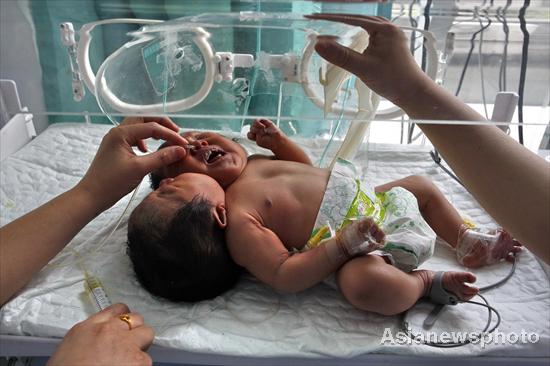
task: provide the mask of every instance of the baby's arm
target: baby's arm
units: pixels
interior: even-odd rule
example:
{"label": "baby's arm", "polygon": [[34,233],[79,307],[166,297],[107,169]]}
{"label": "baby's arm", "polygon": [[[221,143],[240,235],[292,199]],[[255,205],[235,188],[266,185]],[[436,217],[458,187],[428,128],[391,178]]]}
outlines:
{"label": "baby's arm", "polygon": [[272,121],[265,119],[260,119],[254,121],[247,136],[249,139],[255,141],[258,146],[271,150],[277,159],[281,160],[292,161],[312,165],[311,161],[305,152],[294,142],[279,129]]}
{"label": "baby's arm", "polygon": [[[244,212],[230,215],[226,237],[230,253],[234,261],[248,270],[261,281],[278,290],[292,293],[301,291],[311,287],[320,282],[355,255],[372,251],[383,245],[384,235],[372,220],[359,221],[354,225],[349,225],[350,230],[343,229],[343,234],[335,238],[327,240],[324,244],[307,251],[291,254],[276,234],[261,223],[249,213]],[[373,238],[378,242],[369,242],[367,238]],[[349,245],[353,241],[358,245]]]}

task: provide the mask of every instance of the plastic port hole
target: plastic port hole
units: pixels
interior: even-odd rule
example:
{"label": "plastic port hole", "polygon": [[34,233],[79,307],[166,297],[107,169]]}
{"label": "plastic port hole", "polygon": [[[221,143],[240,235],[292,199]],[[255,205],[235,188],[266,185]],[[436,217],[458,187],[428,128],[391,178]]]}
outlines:
{"label": "plastic port hole", "polygon": [[175,59],[179,60],[183,58],[184,54],[184,50],[182,48],[178,48],[177,50],[176,48],[174,55]]}

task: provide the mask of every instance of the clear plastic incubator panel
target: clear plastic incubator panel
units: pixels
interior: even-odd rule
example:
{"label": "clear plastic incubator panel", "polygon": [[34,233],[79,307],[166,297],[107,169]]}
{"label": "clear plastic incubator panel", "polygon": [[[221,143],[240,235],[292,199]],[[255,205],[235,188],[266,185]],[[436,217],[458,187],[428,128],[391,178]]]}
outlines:
{"label": "clear plastic incubator panel", "polygon": [[[364,48],[369,39],[367,33],[359,28],[323,21],[310,21],[290,13],[242,12],[238,13],[198,15],[144,26],[139,30],[131,33],[133,39],[108,57],[101,66],[95,78],[95,89],[98,102],[105,114],[186,114],[203,118],[249,118],[260,116],[287,121],[298,117],[304,120],[355,117],[359,111],[359,96],[351,73],[330,81],[331,67],[313,51],[317,37],[324,35],[336,36],[347,46],[362,42]],[[229,45],[226,39],[231,34],[234,41]],[[325,100],[329,92],[333,94],[325,106]]]}
{"label": "clear plastic incubator panel", "polygon": [[[399,108],[375,95],[352,75],[326,63],[312,49],[318,36],[328,35],[338,38],[340,43],[361,51],[368,45],[368,34],[360,28],[331,22],[306,20],[302,15],[317,12],[354,13],[383,16],[401,27],[409,39],[410,49],[419,65],[430,77],[491,120],[511,124],[502,127],[519,139],[533,140],[533,146],[542,142],[549,116],[550,55],[548,2],[543,0],[524,3],[505,0],[485,1],[388,1],[380,3],[336,1],[188,1],[96,0],[68,1],[2,1],[2,41],[0,45],[0,78],[15,80],[23,103],[34,115],[39,133],[50,123],[91,121],[105,123],[120,122],[125,115],[171,115],[181,127],[232,131],[239,132],[256,117],[272,118],[287,134],[308,138],[343,139],[352,121],[372,121],[370,139],[377,142],[414,143],[419,132]],[[3,104],[3,114],[12,115],[22,110]]]}

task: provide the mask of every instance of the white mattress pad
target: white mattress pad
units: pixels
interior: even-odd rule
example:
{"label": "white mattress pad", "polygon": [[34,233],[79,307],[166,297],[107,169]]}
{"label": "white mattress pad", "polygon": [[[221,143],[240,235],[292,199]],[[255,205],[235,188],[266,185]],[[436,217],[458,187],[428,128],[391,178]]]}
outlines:
{"label": "white mattress pad", "polygon": [[[479,344],[449,349],[444,349],[412,344],[380,344],[386,327],[396,336],[400,324],[398,316],[383,316],[354,309],[338,292],[322,284],[298,294],[279,293],[246,274],[234,289],[212,300],[193,304],[173,303],[153,297],[139,285],[132,272],[130,262],[125,253],[128,212],[108,242],[98,249],[98,244],[111,229],[129,201],[130,194],[85,227],[70,244],[0,311],[1,334],[28,335],[43,337],[62,337],[74,324],[86,318],[94,311],[84,292],[82,271],[77,265],[71,247],[83,256],[88,270],[101,279],[112,302],[124,302],[134,311],[139,312],[156,332],[155,343],[188,351],[245,356],[351,357],[370,352],[398,354],[550,357],[550,289],[548,276],[533,254],[525,249],[519,257],[515,275],[502,286],[485,294],[491,305],[501,313],[502,321],[498,331],[506,334],[526,332],[538,335],[538,341],[483,345]],[[0,177],[0,223],[4,225],[75,185],[84,174],[103,136],[110,127],[105,125],[57,124],[51,126],[28,145],[2,162]],[[368,163],[363,166],[367,179],[375,185],[413,174],[421,174],[433,180],[451,202],[465,215],[481,226],[494,226],[491,219],[468,193],[433,163],[426,147],[370,144],[368,154]],[[487,309],[467,304],[446,307],[432,331],[480,331],[487,319]],[[439,270],[457,270],[464,269],[454,260],[454,253],[446,244],[438,242],[434,256],[421,267]],[[510,264],[501,263],[474,271],[481,286],[498,281],[509,272]],[[423,305],[410,313],[411,326],[417,333],[422,331],[421,324],[431,307]],[[320,156],[324,142],[309,140],[300,142],[313,157]],[[150,191],[146,177],[132,208]],[[367,162],[364,150],[356,161]],[[248,150],[254,150],[254,145],[245,143]]]}

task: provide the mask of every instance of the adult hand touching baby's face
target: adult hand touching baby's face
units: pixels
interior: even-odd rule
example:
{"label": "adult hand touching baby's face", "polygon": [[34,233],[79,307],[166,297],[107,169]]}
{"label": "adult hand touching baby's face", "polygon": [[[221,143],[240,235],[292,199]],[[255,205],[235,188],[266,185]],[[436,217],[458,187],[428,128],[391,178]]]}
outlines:
{"label": "adult hand touching baby's face", "polygon": [[[179,128],[170,118],[166,117],[131,116],[129,117],[125,117],[123,121],[121,122],[120,126],[127,126],[147,123],[154,122],[171,130],[175,132],[179,132]],[[144,140],[140,140],[135,144],[141,152],[147,152],[148,150]]]}
{"label": "adult hand touching baby's face", "polygon": [[[86,191],[92,196],[97,205],[98,211],[106,209],[135,188],[146,174],[156,169],[173,163],[184,158],[187,153],[183,146],[187,144],[186,140],[177,133],[177,126],[169,128],[156,122],[143,123],[135,121],[126,123],[112,129],[104,136],[97,153],[86,174],[77,187]],[[148,138],[168,140],[172,145],[147,155],[137,156],[131,147],[144,148],[143,140]],[[163,123],[171,125],[165,121]]]}

